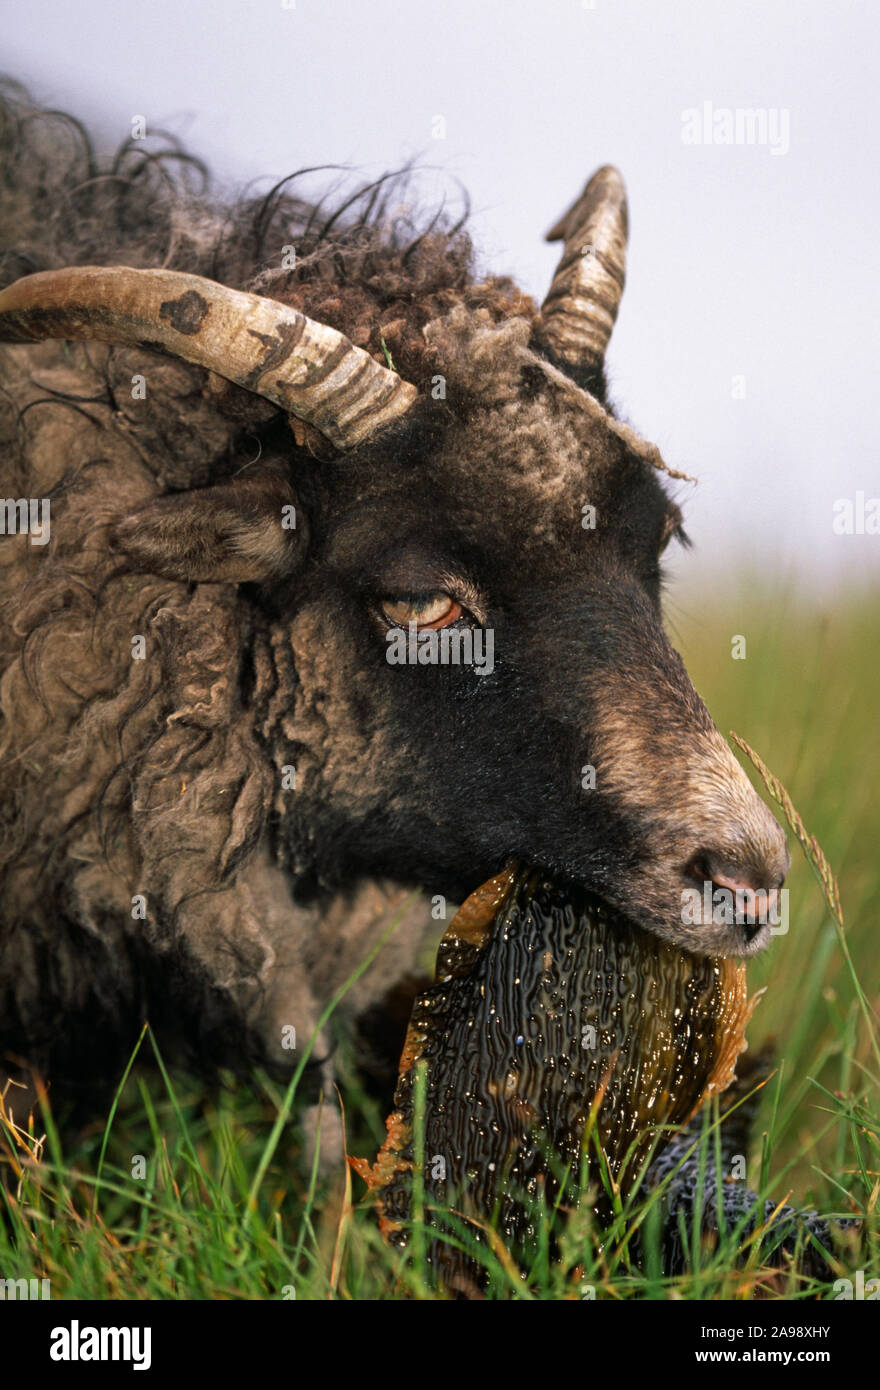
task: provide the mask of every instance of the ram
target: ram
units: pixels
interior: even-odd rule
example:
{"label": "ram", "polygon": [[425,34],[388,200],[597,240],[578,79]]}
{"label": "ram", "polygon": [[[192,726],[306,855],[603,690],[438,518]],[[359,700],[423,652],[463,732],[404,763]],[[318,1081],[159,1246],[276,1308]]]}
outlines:
{"label": "ram", "polygon": [[[279,187],[262,201],[222,206],[193,189],[194,170],[175,150],[147,156],[133,141],[110,168],[98,165],[78,125],[30,110],[12,97],[3,109],[2,494],[15,503],[3,543],[0,1051],[10,1067],[37,1069],[60,1091],[116,1076],[147,1016],[167,1055],[207,1068],[291,1062],[335,991],[396,918],[398,929],[341,1006],[351,1026],[415,974],[421,942],[441,914],[513,859],[591,893],[639,929],[692,957],[752,957],[772,930],[755,904],[773,902],[790,862],[784,836],[720,736],[663,630],[660,554],[682,535],[682,515],[668,488],[679,475],[609,406],[602,364],[623,287],[628,214],[620,174],[604,166],[550,234],[563,248],[559,267],[540,307],[505,278],[475,276],[466,232],[437,222],[413,231],[394,180],[380,180],[330,214]],[[747,903],[737,920],[684,920],[684,895],[708,882]]]}

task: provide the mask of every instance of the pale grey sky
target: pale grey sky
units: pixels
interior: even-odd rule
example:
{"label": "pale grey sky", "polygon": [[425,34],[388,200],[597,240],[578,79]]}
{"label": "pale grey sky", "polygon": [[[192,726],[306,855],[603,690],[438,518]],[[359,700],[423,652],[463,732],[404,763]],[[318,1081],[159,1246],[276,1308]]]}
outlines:
{"label": "pale grey sky", "polygon": [[[683,579],[729,581],[733,570],[763,576],[780,564],[805,585],[847,574],[880,578],[880,536],[833,534],[834,501],[880,495],[873,411],[880,340],[878,256],[878,8],[868,0],[519,0],[66,0],[5,0],[2,66],[45,103],[64,107],[92,122],[108,148],[128,135],[135,114],[179,132],[225,183],[277,178],[302,165],[345,162],[372,174],[417,153],[432,165],[464,181],[474,201],[472,228],[484,265],[511,274],[541,297],[559,254],[541,238],[598,163],[616,162],[627,180],[632,218],[628,286],[609,356],[613,393],[631,422],[660,445],[670,463],[700,477],[700,487],[681,489],[696,550],[675,564]],[[722,135],[725,109],[761,109],[769,124],[765,144],[685,144],[683,113],[707,104]]]}

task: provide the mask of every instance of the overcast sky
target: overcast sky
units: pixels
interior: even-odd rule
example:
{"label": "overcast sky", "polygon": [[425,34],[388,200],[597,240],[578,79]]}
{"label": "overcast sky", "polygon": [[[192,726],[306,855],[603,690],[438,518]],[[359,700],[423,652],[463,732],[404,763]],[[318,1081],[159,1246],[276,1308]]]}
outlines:
{"label": "overcast sky", "polygon": [[[465,183],[473,199],[473,233],[485,266],[510,273],[540,298],[559,255],[542,237],[599,163],[616,162],[628,182],[631,222],[628,284],[609,356],[613,393],[630,421],[659,444],[669,462],[701,479],[682,493],[696,549],[675,567],[690,580],[794,567],[804,585],[850,574],[880,578],[880,535],[833,533],[835,501],[880,496],[875,413],[880,307],[878,264],[878,7],[869,0],[585,0],[65,0],[4,0],[3,66],[45,103],[68,108],[92,123],[107,148],[129,135],[134,115],[178,132],[226,184],[273,180],[303,165],[344,162],[372,174],[418,154],[438,171],[427,182],[448,187],[447,170]],[[766,125],[764,143],[725,143],[726,111],[759,110]]]}

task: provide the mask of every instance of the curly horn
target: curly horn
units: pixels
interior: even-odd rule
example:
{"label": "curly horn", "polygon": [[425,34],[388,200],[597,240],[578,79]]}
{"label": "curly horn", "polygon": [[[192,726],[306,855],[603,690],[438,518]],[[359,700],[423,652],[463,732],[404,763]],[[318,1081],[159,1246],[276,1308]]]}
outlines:
{"label": "curly horn", "polygon": [[598,368],[602,365],[624,288],[628,219],[625,186],[618,170],[607,164],[596,171],[575,203],[547,234],[547,241],[564,241],[564,252],[541,310],[542,337],[557,359],[570,368]]}
{"label": "curly horn", "polygon": [[27,342],[50,338],[80,339],[160,349],[209,370],[275,403],[296,418],[312,425],[341,451],[352,449],[412,408],[418,390],[334,330],[277,301],[229,288],[205,278],[173,271],[87,266],[42,272],[20,279],[0,293],[0,341]]}

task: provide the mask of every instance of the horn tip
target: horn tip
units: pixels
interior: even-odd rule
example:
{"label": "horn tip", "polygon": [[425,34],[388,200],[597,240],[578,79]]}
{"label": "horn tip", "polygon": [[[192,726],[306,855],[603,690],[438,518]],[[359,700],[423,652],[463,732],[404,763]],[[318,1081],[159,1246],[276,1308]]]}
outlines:
{"label": "horn tip", "polygon": [[595,170],[586,183],[581,193],[545,235],[545,241],[549,243],[563,241],[569,233],[573,217],[582,209],[586,212],[590,204],[597,202],[614,202],[620,208],[623,218],[627,218],[626,186],[622,175],[616,165],[604,164]]}

